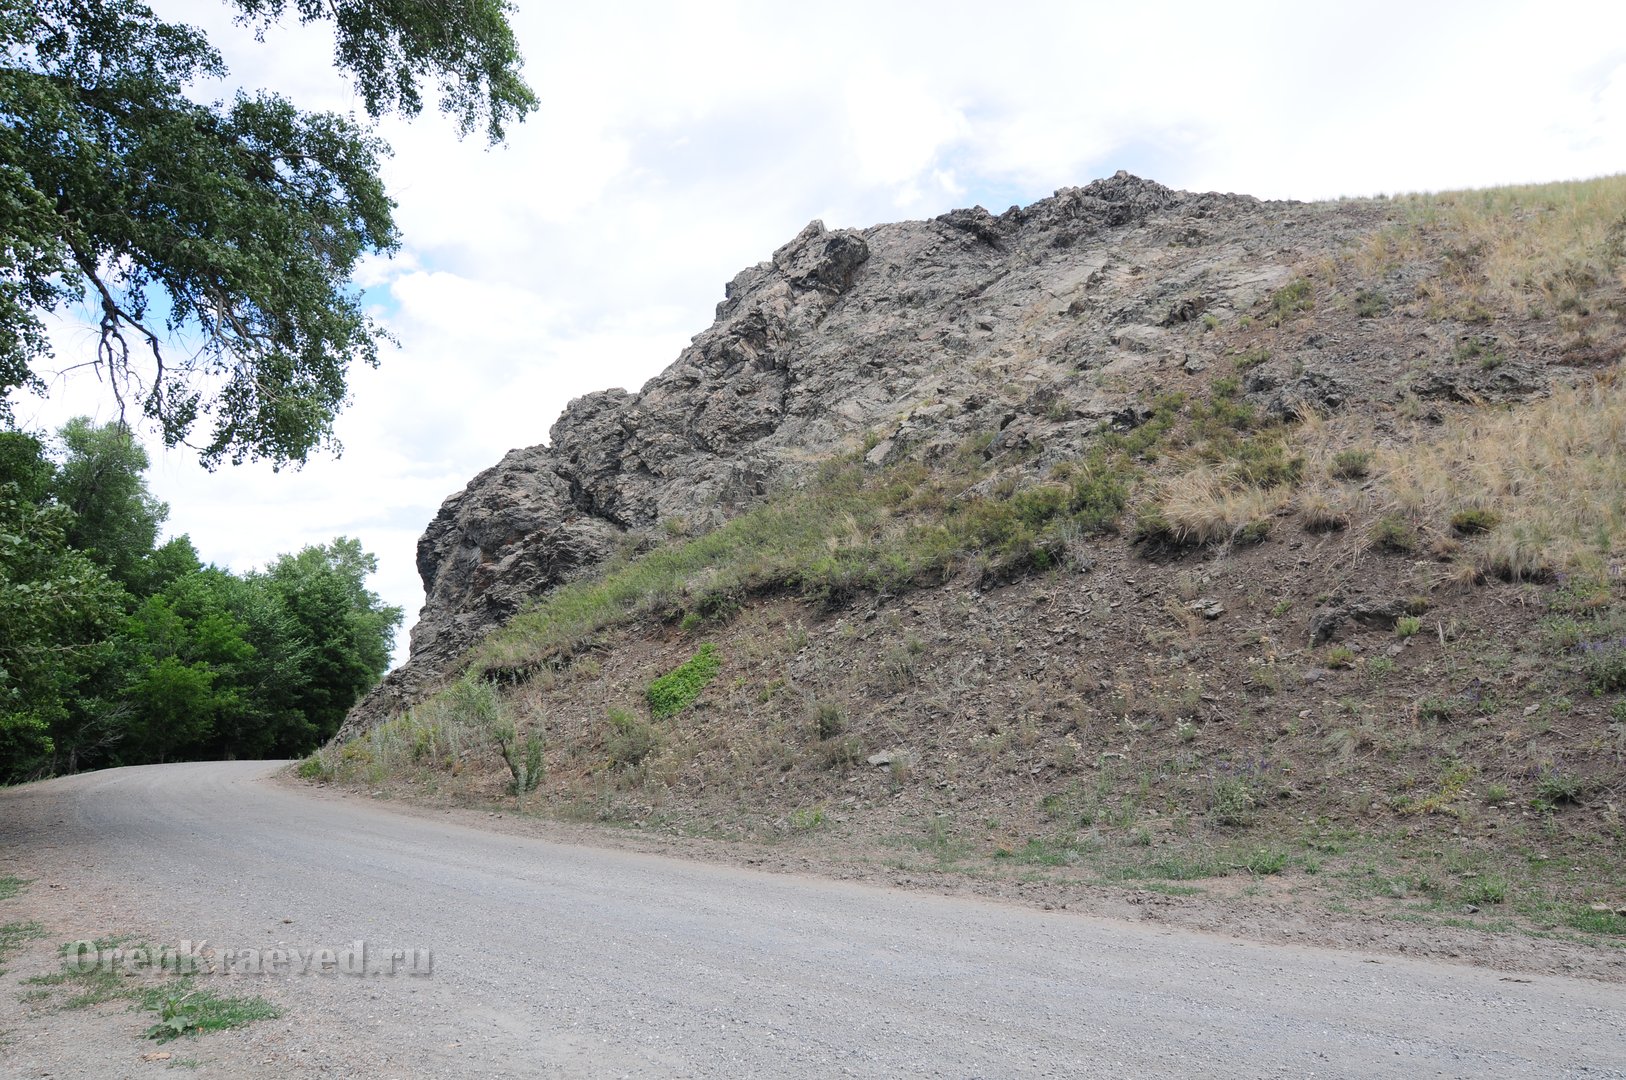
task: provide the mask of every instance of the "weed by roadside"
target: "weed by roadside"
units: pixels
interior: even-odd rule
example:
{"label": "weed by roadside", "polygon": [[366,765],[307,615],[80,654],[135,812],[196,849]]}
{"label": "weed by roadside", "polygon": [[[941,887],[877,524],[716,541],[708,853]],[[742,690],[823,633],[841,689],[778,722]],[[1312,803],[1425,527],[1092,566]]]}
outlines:
{"label": "weed by roadside", "polygon": [[[145,1036],[161,1043],[179,1038],[235,1028],[280,1016],[280,1009],[261,997],[222,995],[200,985],[196,976],[152,969],[148,964],[145,978],[131,979],[113,965],[83,962],[83,942],[64,943],[58,950],[63,962],[60,971],[24,979],[23,1001],[37,1010],[48,1012],[81,1009],[116,1001],[129,1002],[132,1008],[154,1013],[158,1020],[146,1029]],[[128,943],[128,937],[98,939],[91,944],[99,954]],[[132,953],[143,952],[138,945]]]}

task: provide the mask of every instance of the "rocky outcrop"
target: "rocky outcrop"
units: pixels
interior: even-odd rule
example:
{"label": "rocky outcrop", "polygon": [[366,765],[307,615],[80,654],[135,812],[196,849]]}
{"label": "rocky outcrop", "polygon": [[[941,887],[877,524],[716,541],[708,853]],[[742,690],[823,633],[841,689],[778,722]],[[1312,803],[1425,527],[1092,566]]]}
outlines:
{"label": "rocky outcrop", "polygon": [[[619,544],[662,526],[697,529],[727,518],[834,452],[866,446],[871,464],[942,454],[976,433],[995,433],[991,454],[1013,449],[1052,457],[1072,452],[1103,423],[1134,424],[1145,413],[1139,401],[1175,373],[1197,371],[1216,358],[1204,352],[1201,319],[1250,311],[1285,281],[1308,250],[1328,250],[1369,224],[1375,212],[1361,204],[1322,210],[1308,223],[1297,204],[1265,203],[1245,196],[1183,193],[1122,173],[998,215],[976,207],[927,220],[831,231],[815,220],[768,260],[741,271],[726,287],[713,324],[640,391],[608,390],[574,400],[552,427],[548,444],[514,451],[447,500],[418,545],[418,565],[428,598],[413,631],[411,657],[351,713],[344,736],[399,710],[439,683],[480,635],[553,586],[594,569]],[[1255,379],[1262,403],[1285,412],[1306,398],[1322,408],[1337,407],[1353,392],[1335,369],[1349,342],[1308,342],[1291,375]]]}

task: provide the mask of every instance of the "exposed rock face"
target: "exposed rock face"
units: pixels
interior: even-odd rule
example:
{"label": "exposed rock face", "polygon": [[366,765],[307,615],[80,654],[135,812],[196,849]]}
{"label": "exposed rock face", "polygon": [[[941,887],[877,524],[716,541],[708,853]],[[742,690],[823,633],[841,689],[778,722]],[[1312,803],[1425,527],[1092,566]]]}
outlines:
{"label": "exposed rock face", "polygon": [[[978,207],[929,220],[832,231],[814,221],[766,262],[744,269],[727,286],[714,323],[641,391],[607,390],[574,400],[551,429],[549,444],[514,451],[447,500],[419,543],[418,562],[428,599],[412,634],[411,658],[352,711],[345,736],[422,698],[483,633],[549,588],[595,568],[624,538],[666,523],[705,526],[730,516],[833,452],[869,443],[871,464],[938,454],[978,432],[998,432],[992,450],[1041,445],[1047,455],[1069,453],[1105,420],[1130,427],[1145,414],[1137,401],[1176,371],[1196,371],[1217,359],[1201,345],[1203,316],[1247,312],[1290,277],[1294,263],[1369,227],[1377,212],[1366,206],[1308,208],[1232,195],[1183,193],[1123,173],[996,216]],[[1355,354],[1353,342],[1307,340],[1292,373],[1261,370],[1248,389],[1262,405],[1285,414],[1305,399],[1318,408],[1337,408],[1354,393],[1337,369]],[[1363,378],[1382,381],[1386,372],[1363,354]]]}

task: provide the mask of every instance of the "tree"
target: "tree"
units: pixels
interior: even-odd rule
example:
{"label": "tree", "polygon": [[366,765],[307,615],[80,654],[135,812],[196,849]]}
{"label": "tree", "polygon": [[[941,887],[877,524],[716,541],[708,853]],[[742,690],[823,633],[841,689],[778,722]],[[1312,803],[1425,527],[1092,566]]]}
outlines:
{"label": "tree", "polygon": [[54,464],[40,438],[0,431],[0,783],[86,768],[189,758],[298,756],[334,734],[348,709],[384,672],[401,614],[365,586],[377,560],[346,537],[279,558],[263,571],[239,575],[203,564],[186,536],[153,546],[165,509],[145,487],[146,456],[118,422],[98,427],[80,419],[62,429],[62,461]]}
{"label": "tree", "polygon": [[[158,425],[167,446],[182,444],[201,421],[210,430],[198,449],[205,465],[263,457],[278,465],[303,462],[312,450],[333,445],[332,420],[347,398],[347,373],[354,362],[375,365],[383,331],[361,309],[350,277],[361,255],[397,248],[392,203],[379,180],[379,160],[389,149],[363,125],[336,114],[303,112],[275,93],[239,94],[231,104],[198,105],[185,94],[197,79],[225,75],[222,58],[198,30],[161,21],[139,0],[0,0],[0,357],[0,396],[20,387],[42,388],[30,366],[51,352],[42,316],[88,295],[101,315],[97,363],[119,399]],[[493,143],[537,105],[521,78],[505,0],[293,0],[292,10],[302,22],[333,20],[338,67],[353,76],[371,118],[393,108],[411,116],[422,108],[420,80],[439,81],[442,110],[455,115],[464,134],[483,122]],[[288,0],[226,0],[262,35],[289,12]]]}
{"label": "tree", "polygon": [[168,515],[168,506],[151,495],[143,475],[150,465],[148,455],[124,424],[115,421],[98,427],[82,416],[69,421],[59,432],[66,454],[52,485],[56,501],[73,512],[66,530],[69,545],[91,557],[115,579],[133,592],[143,593],[160,526]]}
{"label": "tree", "polygon": [[109,637],[123,615],[123,592],[92,559],[68,546],[66,533],[72,514],[60,506],[39,506],[20,495],[18,483],[0,483],[0,782],[10,782],[50,768],[65,755],[71,770],[76,747],[101,742],[110,732],[96,734],[80,706],[84,694],[109,661]]}
{"label": "tree", "polygon": [[351,705],[380,678],[388,666],[392,638],[404,615],[400,607],[385,605],[377,595],[366,588],[366,577],[376,571],[376,558],[362,549],[358,540],[341,537],[329,544],[308,546],[296,555],[283,555],[270,566],[263,579],[268,588],[280,596],[285,609],[299,627],[299,637],[310,647],[309,658],[304,667],[306,679],[293,704],[315,728],[319,740],[334,735]]}

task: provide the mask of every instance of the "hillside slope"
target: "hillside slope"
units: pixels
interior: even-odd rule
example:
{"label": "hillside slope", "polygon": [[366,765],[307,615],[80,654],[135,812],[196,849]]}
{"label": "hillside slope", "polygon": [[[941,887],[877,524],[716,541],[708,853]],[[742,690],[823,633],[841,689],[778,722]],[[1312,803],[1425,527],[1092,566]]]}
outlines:
{"label": "hillside slope", "polygon": [[1297,878],[1343,905],[1404,905],[1406,917],[1518,919],[1544,932],[1626,934],[1622,759],[1626,750],[1626,390],[1617,385],[1626,247],[1626,180],[1319,205],[1180,193],[1122,174],[995,217],[979,209],[860,231],[809,229],[730,284],[716,323],[636,395],[612,390],[572,402],[545,446],[515,451],[447,502],[418,547],[428,597],[410,660],[353,713],[340,739],[303,766],[305,775],[476,801],[512,795],[538,810],[732,837],[803,838],[900,865],[1083,875],[1093,882]]}

